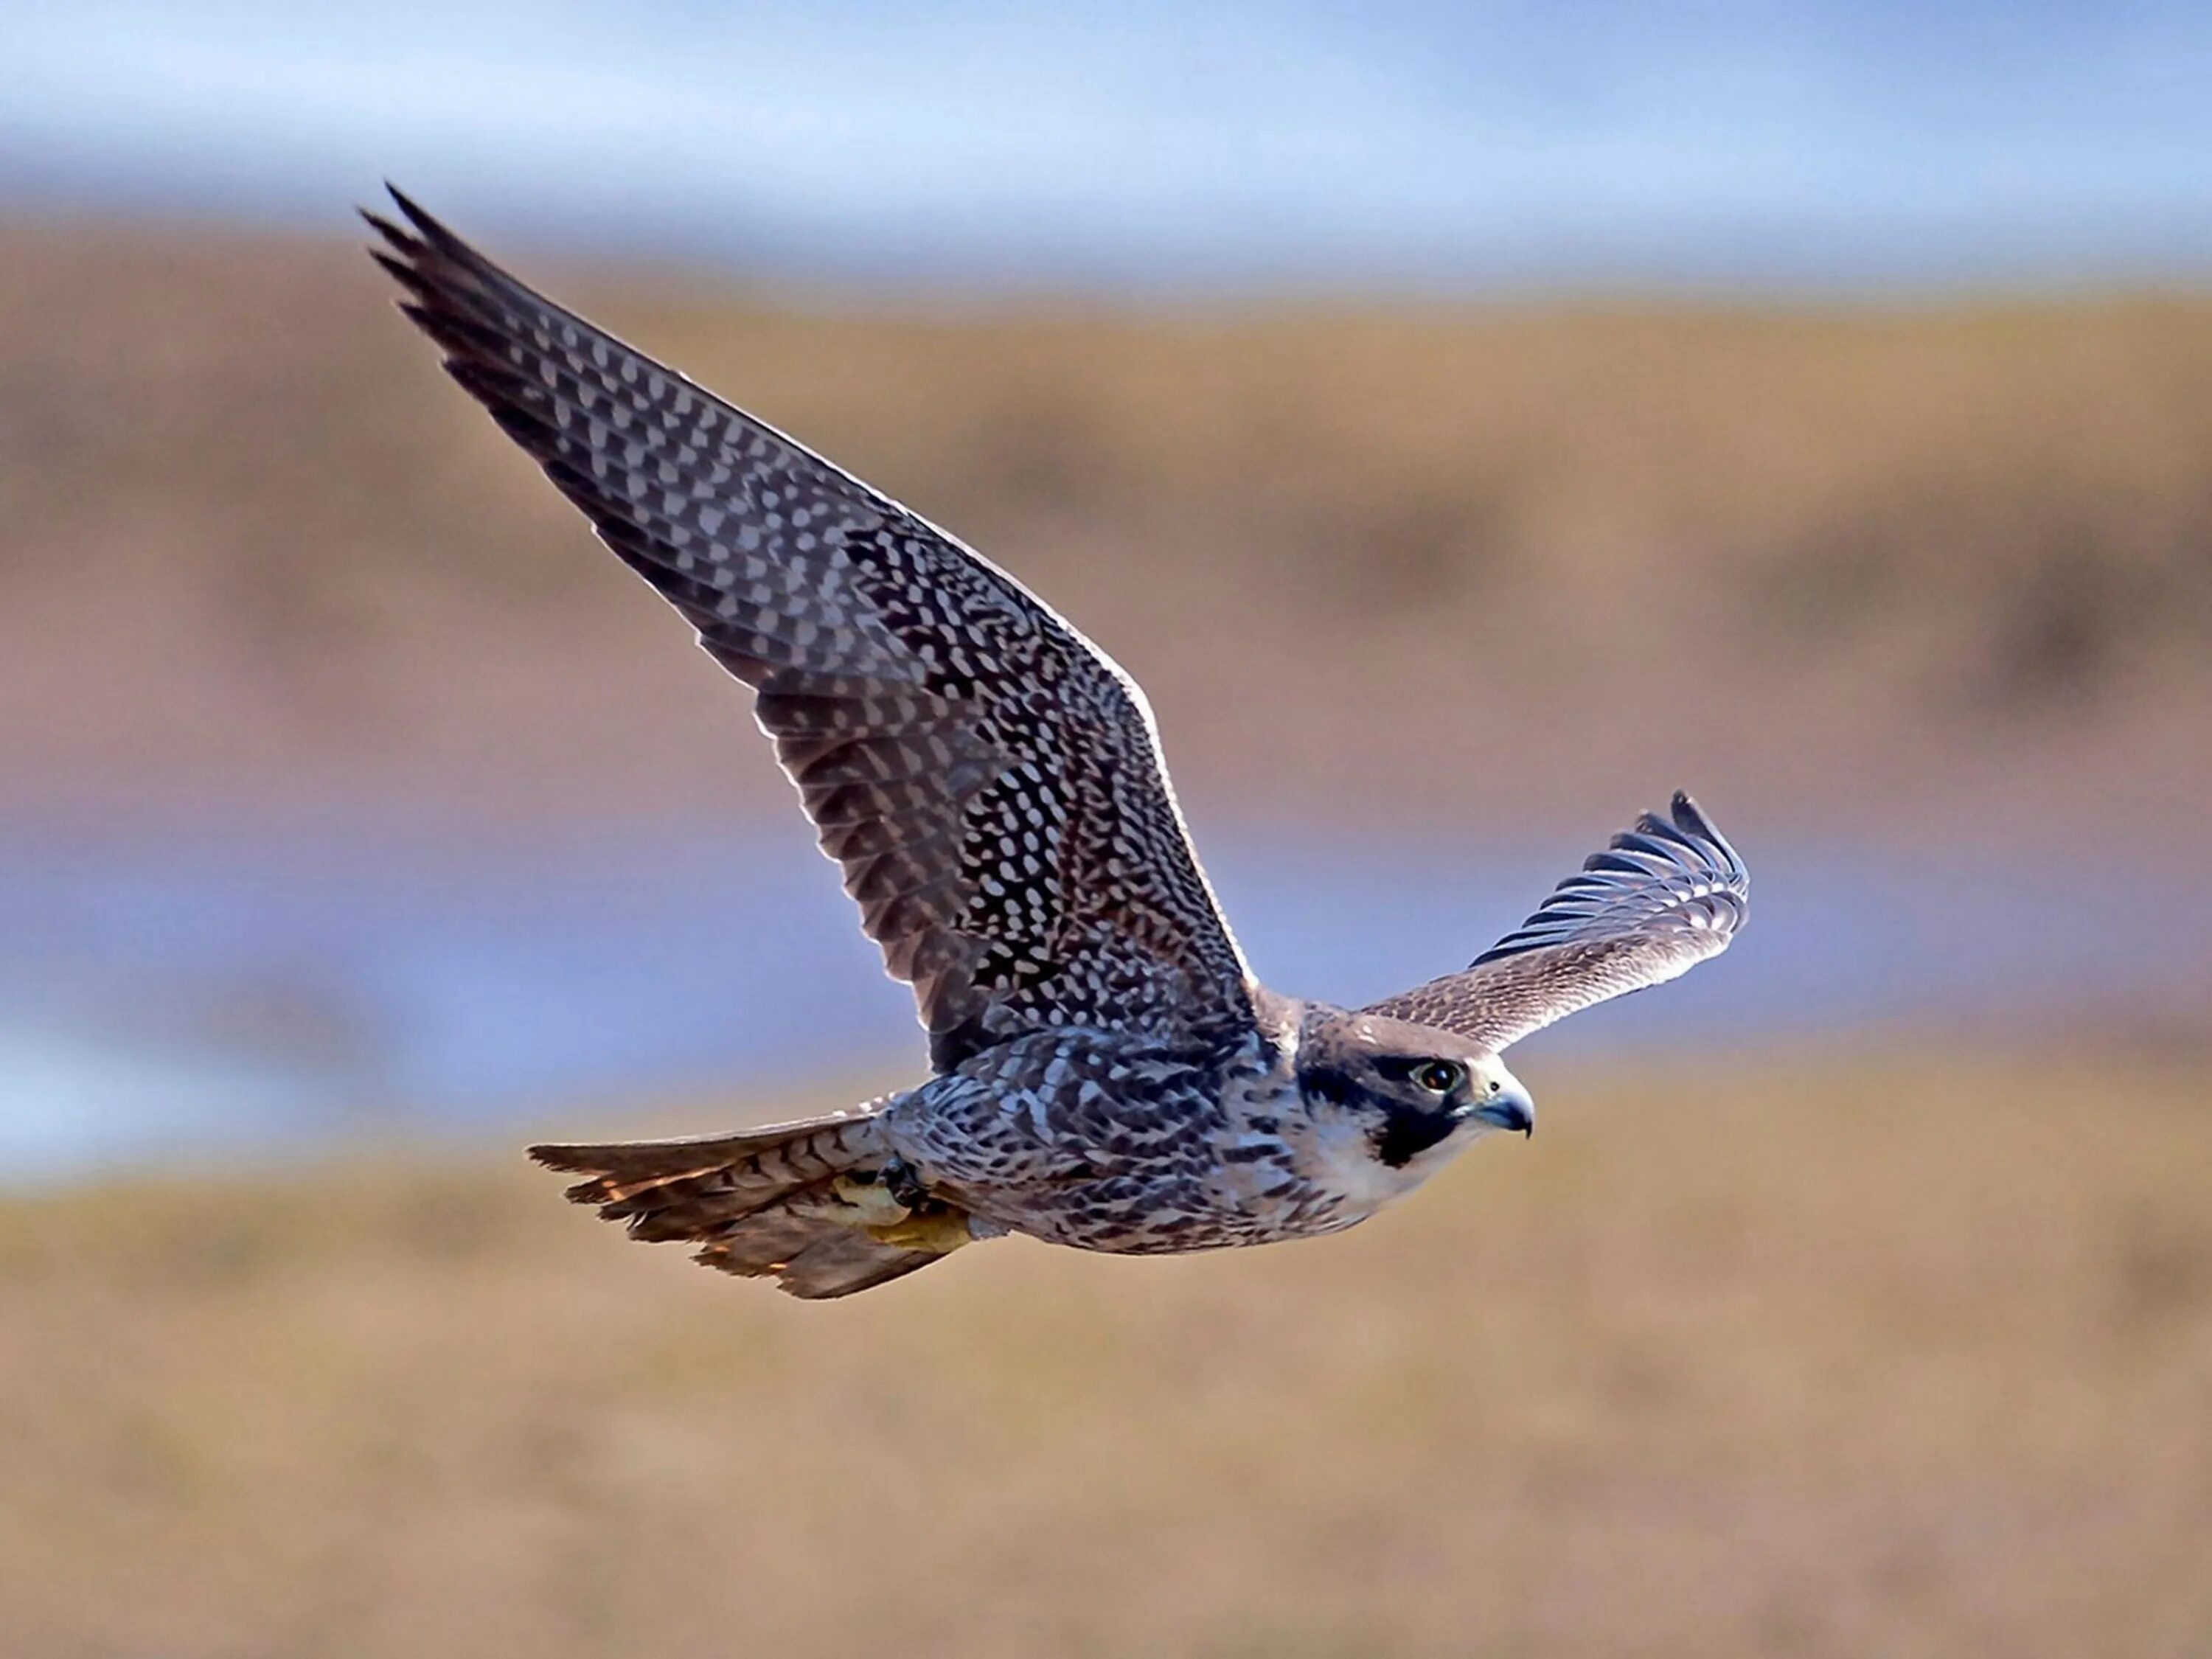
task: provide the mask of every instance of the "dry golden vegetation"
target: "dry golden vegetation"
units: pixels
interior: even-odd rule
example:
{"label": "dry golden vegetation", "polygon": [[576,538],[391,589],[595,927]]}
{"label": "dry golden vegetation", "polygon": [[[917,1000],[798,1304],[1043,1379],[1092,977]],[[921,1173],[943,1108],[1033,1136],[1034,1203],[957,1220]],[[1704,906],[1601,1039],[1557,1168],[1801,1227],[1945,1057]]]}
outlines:
{"label": "dry golden vegetation", "polygon": [[[424,1152],[0,1200],[0,1651],[39,1659],[656,1654],[1064,1656],[2198,1656],[2212,1638],[2212,1073],[2190,1042],[2036,1061],[1858,1050],[1545,1076],[1543,1133],[1483,1152],[1401,1210],[1344,1239],[1230,1256],[1138,1263],[994,1244],[854,1303],[808,1308],[623,1243],[505,1155]],[[2212,298],[2183,295],[1810,312],[1590,305],[1175,313],[917,304],[899,316],[503,252],[532,276],[970,537],[1076,617],[1146,683],[1200,821],[1449,823],[1455,836],[1586,834],[1686,781],[1750,843],[1790,823],[1802,863],[1826,835],[2090,837],[2116,868],[2212,811]],[[327,242],[22,222],[0,228],[0,768],[7,818],[196,801],[583,816],[790,808],[734,693],[435,368],[356,248]]]}
{"label": "dry golden vegetation", "polygon": [[845,1304],[805,1306],[622,1242],[511,1159],[464,1158],[98,1188],[0,1205],[0,1592],[9,1654],[46,1658],[655,1653],[1260,1656],[2191,1656],[2212,1650],[2212,1074],[2202,1063],[1987,1062],[1841,1050],[1815,1059],[1544,1076],[1545,1127],[1532,1143],[1492,1144],[1401,1208],[1343,1239],[1214,1257],[1122,1262],[1007,1242]]}
{"label": "dry golden vegetation", "polygon": [[[617,277],[504,249],[529,274],[943,520],[1011,564],[1121,656],[1153,691],[1185,790],[1206,815],[1290,806],[1381,820],[1488,803],[1507,787],[1524,815],[1596,822],[1685,779],[1743,815],[1892,830],[2013,809],[2094,799],[2098,831],[2201,820],[2212,781],[2212,301],[2189,295],[1800,312],[1589,305],[1137,313],[981,305],[884,313],[789,302],[672,277]],[[635,811],[720,807],[761,795],[772,773],[713,671],[434,368],[359,251],[342,244],[20,223],[0,239],[0,765],[57,802],[127,777],[137,792],[467,792],[475,802],[572,803],[580,778]]]}

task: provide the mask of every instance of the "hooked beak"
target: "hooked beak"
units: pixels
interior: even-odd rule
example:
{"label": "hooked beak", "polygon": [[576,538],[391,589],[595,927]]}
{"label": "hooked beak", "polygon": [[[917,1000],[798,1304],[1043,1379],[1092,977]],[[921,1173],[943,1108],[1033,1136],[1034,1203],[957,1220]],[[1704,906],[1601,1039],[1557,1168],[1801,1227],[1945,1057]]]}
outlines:
{"label": "hooked beak", "polygon": [[1477,1119],[1506,1131],[1522,1133],[1525,1137],[1533,1135],[1535,1120],[1533,1101],[1526,1092],[1515,1086],[1510,1086],[1476,1109],[1473,1114]]}

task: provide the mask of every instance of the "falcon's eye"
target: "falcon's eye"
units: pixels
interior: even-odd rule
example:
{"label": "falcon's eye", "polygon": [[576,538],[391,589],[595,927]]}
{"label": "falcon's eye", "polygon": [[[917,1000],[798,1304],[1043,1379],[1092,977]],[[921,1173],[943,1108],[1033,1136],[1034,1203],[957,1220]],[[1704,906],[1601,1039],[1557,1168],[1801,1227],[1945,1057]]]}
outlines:
{"label": "falcon's eye", "polygon": [[1439,1095],[1448,1095],[1465,1081],[1466,1069],[1457,1063],[1441,1060],[1431,1060],[1421,1063],[1412,1072],[1412,1080],[1421,1089]]}

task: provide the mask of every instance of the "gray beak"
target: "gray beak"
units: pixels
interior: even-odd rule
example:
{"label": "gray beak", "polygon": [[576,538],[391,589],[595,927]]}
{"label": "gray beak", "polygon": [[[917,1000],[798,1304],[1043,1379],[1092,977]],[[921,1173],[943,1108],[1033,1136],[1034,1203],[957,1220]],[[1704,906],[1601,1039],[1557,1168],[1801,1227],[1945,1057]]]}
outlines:
{"label": "gray beak", "polygon": [[1508,1088],[1474,1110],[1474,1116],[1497,1127],[1532,1137],[1535,1121],[1533,1102],[1526,1094],[1516,1089]]}

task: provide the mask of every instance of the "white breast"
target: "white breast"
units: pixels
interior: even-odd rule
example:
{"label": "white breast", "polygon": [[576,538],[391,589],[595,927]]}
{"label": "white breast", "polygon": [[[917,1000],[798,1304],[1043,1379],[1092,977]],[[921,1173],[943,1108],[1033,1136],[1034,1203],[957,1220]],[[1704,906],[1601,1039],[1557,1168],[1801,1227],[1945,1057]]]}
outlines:
{"label": "white breast", "polygon": [[1391,1168],[1377,1158],[1367,1121],[1325,1104],[1303,1114],[1304,1132],[1290,1136],[1298,1170],[1321,1190],[1337,1198],[1345,1211],[1362,1218],[1416,1188],[1428,1173],[1425,1159],[1416,1158],[1401,1168]]}

